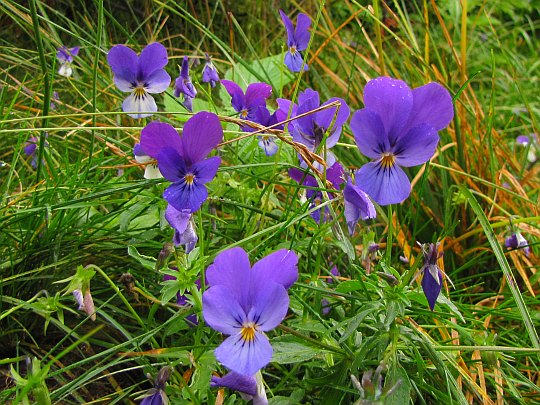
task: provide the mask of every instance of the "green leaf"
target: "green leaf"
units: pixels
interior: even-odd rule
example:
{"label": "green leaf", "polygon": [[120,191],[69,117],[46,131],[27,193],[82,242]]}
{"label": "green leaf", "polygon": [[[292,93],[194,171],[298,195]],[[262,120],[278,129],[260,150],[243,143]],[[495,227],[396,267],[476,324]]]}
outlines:
{"label": "green leaf", "polygon": [[272,340],[273,353],[272,357],[272,361],[281,364],[290,364],[302,362],[321,356],[327,352],[322,349],[310,346],[303,343],[290,336],[282,336],[284,337],[279,337]]}
{"label": "green leaf", "polygon": [[156,259],[152,257],[143,255],[140,254],[137,249],[133,246],[128,246],[128,255],[132,257],[138,261],[142,266],[150,270],[154,270],[156,265]]}
{"label": "green leaf", "polygon": [[[265,78],[265,82],[271,85],[276,93],[280,93],[283,87],[294,80],[294,76],[285,66],[283,61],[284,59],[284,54],[278,54],[261,59],[250,63],[249,66],[253,71],[259,73],[260,76]],[[233,80],[233,76],[235,82],[245,89],[249,84],[253,83],[260,82],[256,75],[252,73],[245,67],[236,63],[233,68],[228,70],[225,74],[225,79],[229,80]]]}
{"label": "green leaf", "polygon": [[412,387],[406,372],[400,365],[392,366],[386,376],[383,393],[392,390],[383,403],[386,405],[408,405],[411,401],[410,399]]}

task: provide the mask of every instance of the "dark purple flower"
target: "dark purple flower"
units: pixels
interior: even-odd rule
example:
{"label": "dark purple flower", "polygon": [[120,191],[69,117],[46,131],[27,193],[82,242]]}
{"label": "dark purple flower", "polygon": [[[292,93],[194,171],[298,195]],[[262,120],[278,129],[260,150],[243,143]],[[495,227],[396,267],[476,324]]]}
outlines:
{"label": "dark purple flower", "polygon": [[145,171],[143,177],[147,179],[155,179],[163,177],[160,172],[155,161],[142,150],[140,143],[139,143],[134,146],[134,155],[136,162],[141,164],[145,164]]}
{"label": "dark purple flower", "polygon": [[365,108],[354,113],[350,125],[360,152],[374,161],[362,166],[356,173],[356,185],[382,206],[402,202],[409,196],[411,187],[409,179],[400,166],[409,167],[423,164],[433,156],[439,140],[438,131],[447,127],[453,117],[452,99],[448,91],[437,83],[431,83],[412,90],[403,81],[385,77],[380,77],[369,81],[364,90],[364,100]]}
{"label": "dark purple flower", "polygon": [[253,83],[249,85],[245,93],[245,94],[237,83],[227,80],[220,81],[232,98],[231,101],[233,107],[239,114],[241,119],[252,121],[256,122],[257,116],[257,109],[260,107],[266,107],[266,100],[271,94],[272,90],[271,86],[265,83]]}
{"label": "dark purple flower", "polygon": [[354,233],[354,229],[357,223],[360,219],[365,220],[376,218],[376,210],[368,195],[358,187],[349,179],[347,182],[343,191],[344,201],[344,207],[345,209],[344,213],[348,227],[350,236]]}
{"label": "dark purple flower", "polygon": [[202,81],[205,83],[210,83],[211,87],[215,87],[215,86],[220,80],[217,70],[213,64],[209,55],[207,53],[205,54],[206,60],[205,65],[203,69],[202,76]]}
{"label": "dark purple flower", "polygon": [[422,245],[422,250],[424,257],[424,263],[421,272],[423,274],[422,283],[422,288],[429,304],[430,309],[433,311],[438,297],[442,288],[442,272],[437,264],[438,259],[442,257],[443,253],[439,251],[440,242],[435,244],[431,243]]}
{"label": "dark purple flower", "polygon": [[182,93],[184,97],[183,105],[188,111],[192,112],[192,99],[196,97],[197,92],[191,81],[189,73],[189,63],[188,58],[186,55],[183,59],[182,65],[179,77],[176,79],[175,84],[174,96],[179,97]]}
{"label": "dark purple flower", "polygon": [[[298,183],[308,187],[319,187],[317,180],[311,175],[307,174],[301,170],[292,167],[289,171],[289,176]],[[335,162],[326,172],[326,179],[331,182],[338,191],[344,180],[343,175],[343,168],[339,162]],[[306,189],[306,198],[311,201],[310,208],[311,209],[319,205],[323,200],[323,195],[321,191],[312,189]],[[324,214],[321,218],[320,209],[316,210],[311,213],[312,218],[318,223],[322,221],[324,222],[329,219],[330,211],[327,205],[324,210]],[[333,193],[328,193],[329,198],[333,198]]]}
{"label": "dark purple flower", "polygon": [[528,258],[530,254],[530,249],[528,241],[525,239],[519,231],[518,231],[508,237],[505,241],[505,245],[507,249],[523,249],[524,253]]}
{"label": "dark purple flower", "polygon": [[164,92],[170,85],[171,79],[169,75],[163,68],[168,63],[167,50],[162,44],[156,42],[146,46],[139,56],[132,50],[128,47],[123,45],[116,45],[108,52],[107,59],[109,64],[114,74],[114,80],[116,87],[122,91],[132,93],[123,101],[122,108],[124,112],[129,112],[131,117],[136,118],[142,118],[150,116],[157,111],[157,106],[154,99],[149,93],[155,94]]}
{"label": "dark purple flower", "polygon": [[[297,107],[293,106],[293,113],[291,117],[298,116],[309,112],[336,101],[340,101],[340,106],[328,108],[303,116],[292,121],[288,126],[294,141],[304,144],[313,152],[317,152],[323,141],[326,148],[326,162],[330,167],[335,163],[335,156],[328,150],[337,144],[341,134],[342,127],[349,117],[350,112],[349,108],[344,100],[339,98],[332,98],[321,105],[318,92],[311,89],[307,89],[299,94]],[[288,113],[289,104],[281,99],[278,104],[282,112],[278,114],[278,119],[282,117],[284,107]]]}
{"label": "dark purple flower", "polygon": [[173,241],[176,246],[184,245],[186,254],[188,254],[194,249],[198,239],[198,237],[195,231],[194,224],[192,217],[192,213],[188,210],[182,211],[176,210],[170,203],[167,207],[165,214],[165,218],[173,229],[175,230]]}
{"label": "dark purple flower", "polygon": [[192,213],[198,210],[209,195],[205,185],[215,177],[221,161],[220,157],[205,158],[223,139],[223,130],[217,115],[207,112],[199,112],[190,118],[184,126],[181,138],[171,124],[156,122],[149,123],[141,132],[141,145],[144,152],[149,156],[157,160],[159,169],[163,176],[173,184],[165,190],[163,196],[172,207],[179,211],[188,211]]}
{"label": "dark purple flower", "polygon": [[75,56],[77,56],[80,49],[80,47],[69,48],[65,46],[61,46],[60,48],[57,48],[57,53],[56,55],[60,65],[58,72],[61,76],[70,77],[73,71],[71,66],[73,62]]}
{"label": "dark purple flower", "polygon": [[[310,38],[310,34],[308,30],[311,24],[310,18],[306,14],[298,13],[296,29],[291,20],[282,10],[279,10],[282,20],[287,32],[287,41],[288,51],[285,56],[284,63],[292,72],[298,72],[302,69],[303,59],[301,52],[307,48]],[[303,70],[308,70],[308,66],[305,62]]]}
{"label": "dark purple flower", "polygon": [[298,278],[297,257],[294,252],[283,249],[275,252],[261,259],[251,267],[247,253],[241,248],[237,247],[225,251],[219,254],[212,265],[207,269],[206,278],[210,287],[203,295],[203,315],[206,323],[214,329],[229,336],[215,351],[216,359],[233,371],[246,376],[252,376],[259,370],[270,362],[273,350],[265,333],[279,325],[287,313],[289,302],[287,290]]}
{"label": "dark purple flower", "polygon": [[[169,401],[167,396],[165,390],[166,383],[170,375],[171,371],[170,367],[166,366],[161,369],[158,373],[155,379],[154,384],[154,388],[147,391],[146,395],[141,402],[140,405],[168,405]],[[148,375],[150,379],[150,375],[148,374]]]}

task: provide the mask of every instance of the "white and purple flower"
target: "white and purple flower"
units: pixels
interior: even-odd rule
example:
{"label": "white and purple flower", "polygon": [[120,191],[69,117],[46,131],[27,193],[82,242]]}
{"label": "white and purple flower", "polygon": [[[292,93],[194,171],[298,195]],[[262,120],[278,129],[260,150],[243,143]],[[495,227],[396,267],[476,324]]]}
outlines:
{"label": "white and purple flower", "polygon": [[184,245],[186,254],[188,254],[194,249],[198,239],[198,237],[196,233],[191,211],[187,210],[179,211],[169,204],[166,209],[165,214],[165,218],[169,224],[174,230],[173,242],[175,246],[179,246]]}
{"label": "white and purple flower", "polygon": [[308,65],[304,61],[301,51],[304,51],[308,46],[310,38],[310,34],[308,30],[311,24],[311,19],[306,14],[298,13],[296,28],[293,24],[290,18],[281,10],[279,10],[282,20],[287,32],[287,44],[288,50],[285,56],[284,63],[292,72],[299,72],[302,68],[302,64],[304,71],[308,70]]}
{"label": "white and purple flower", "polygon": [[173,183],[164,192],[163,197],[174,209],[181,211],[196,212],[209,195],[205,185],[215,177],[221,161],[220,157],[205,158],[223,140],[223,130],[217,115],[207,112],[199,112],[189,119],[184,125],[182,136],[169,123],[153,122],[149,124],[142,130],[140,144],[145,154],[157,160],[159,170],[166,179]]}
{"label": "white and purple flower", "polygon": [[409,196],[411,189],[410,181],[401,167],[410,167],[423,164],[434,155],[439,139],[438,132],[448,126],[453,117],[452,99],[448,91],[438,83],[431,83],[412,90],[403,81],[385,77],[379,77],[368,82],[364,91],[364,100],[365,108],[357,111],[353,115],[350,125],[360,152],[373,160],[360,168],[356,173],[356,184],[380,205],[388,205],[402,202]]}
{"label": "white and purple flower", "polygon": [[511,235],[505,239],[505,245],[507,249],[522,249],[526,256],[529,257],[531,249],[528,242],[522,235],[518,230]]}
{"label": "white and purple flower", "polygon": [[203,315],[206,323],[214,329],[229,336],[215,351],[216,359],[232,371],[247,376],[252,376],[270,362],[273,351],[266,333],[279,325],[286,315],[289,304],[288,290],[298,277],[297,263],[298,259],[294,252],[283,249],[275,252],[261,259],[251,267],[247,253],[242,248],[236,247],[220,253],[206,272],[206,280],[211,287],[203,293]]}
{"label": "white and purple flower", "polygon": [[108,52],[107,59],[109,64],[114,74],[114,82],[117,88],[124,92],[132,93],[124,100],[122,107],[123,111],[130,113],[129,115],[134,118],[142,118],[150,116],[157,111],[157,106],[151,94],[163,93],[170,85],[171,79],[168,73],[163,69],[168,64],[167,49],[161,44],[156,42],[146,46],[139,56],[127,46],[121,45],[116,45]]}
{"label": "white and purple flower", "polygon": [[79,46],[71,48],[64,46],[59,47],[61,48],[57,48],[57,52],[56,56],[60,64],[60,67],[58,71],[58,74],[65,77],[69,77],[73,74],[72,64],[74,60],[74,57],[78,55],[80,48]]}
{"label": "white and purple flower", "polygon": [[352,182],[349,178],[343,191],[345,211],[344,213],[348,227],[350,236],[354,233],[354,229],[357,223],[360,219],[365,220],[376,218],[376,210],[368,195],[358,187],[352,183]]}

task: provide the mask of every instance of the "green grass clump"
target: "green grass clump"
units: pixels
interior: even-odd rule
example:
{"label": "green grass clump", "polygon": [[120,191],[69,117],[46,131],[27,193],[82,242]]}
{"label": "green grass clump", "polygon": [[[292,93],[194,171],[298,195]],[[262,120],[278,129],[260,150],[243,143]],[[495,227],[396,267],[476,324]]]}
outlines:
{"label": "green grass clump", "polygon": [[[306,58],[310,70],[300,75],[289,73],[282,63],[286,35],[277,8],[261,2],[186,2],[159,0],[131,3],[32,0],[25,2],[6,0],[0,4],[0,363],[0,403],[136,403],[152,385],[146,374],[156,375],[161,366],[173,367],[166,391],[172,404],[242,403],[238,393],[210,388],[211,375],[225,373],[212,352],[224,339],[205,324],[201,314],[201,293],[194,284],[220,251],[241,245],[254,261],[282,247],[298,252],[300,277],[290,291],[290,310],[281,327],[269,334],[274,350],[273,360],[262,372],[270,403],[501,404],[540,403],[538,242],[540,235],[538,162],[527,160],[539,143],[523,147],[515,142],[518,135],[538,134],[539,101],[538,96],[539,69],[537,49],[540,21],[538,1],[387,2],[286,2],[280,5],[290,16],[302,11],[312,17],[312,38]],[[353,111],[363,107],[363,88],[370,79],[383,75],[401,78],[414,88],[435,80],[452,92],[456,118],[442,136],[435,157],[427,164],[409,171],[414,191],[402,205],[379,210],[377,219],[348,238],[340,192],[328,205],[335,215],[324,225],[311,220],[309,204],[299,198],[304,189],[290,179],[286,170],[298,166],[298,145],[283,141],[276,156],[268,157],[258,147],[256,138],[238,130],[225,89],[200,83],[202,66],[192,67],[192,77],[199,92],[193,111],[209,110],[221,116],[226,138],[219,150],[223,163],[209,190],[210,198],[195,215],[199,240],[196,251],[186,256],[180,247],[163,256],[173,235],[164,218],[166,180],[143,180],[142,167],[133,160],[132,149],[145,125],[156,118],[180,128],[190,116],[170,92],[156,96],[160,111],[151,118],[135,120],[120,110],[124,94],[115,88],[105,54],[114,44],[126,44],[138,52],[153,40],[166,45],[170,59],[166,69],[175,78],[184,55],[202,63],[208,51],[223,77],[245,84],[262,80],[273,85],[273,96],[293,99],[308,86],[320,92],[322,100],[343,97]],[[440,242],[445,257],[438,261],[446,276],[440,300],[432,313],[415,277],[423,258],[416,242]],[[340,162],[352,170],[369,161],[359,153],[348,125],[335,151]],[[83,274],[93,297],[96,319],[77,308],[72,293],[74,276]],[[57,75],[56,47],[82,46],[70,79]],[[531,253],[504,250],[504,237],[519,229],[529,243]],[[360,387],[366,400],[381,396],[359,381],[370,372],[375,389],[379,372],[384,397],[377,402],[361,402]],[[31,136],[37,138],[36,167],[22,151]],[[179,307],[174,298],[177,292],[190,292],[190,305]],[[173,266],[180,269],[178,282],[163,282],[163,277]],[[375,256],[367,255],[368,242],[380,243],[381,249]],[[190,325],[186,318],[196,313],[199,325]],[[340,269],[340,277],[330,276],[333,265]],[[278,136],[291,140],[286,130]]]}

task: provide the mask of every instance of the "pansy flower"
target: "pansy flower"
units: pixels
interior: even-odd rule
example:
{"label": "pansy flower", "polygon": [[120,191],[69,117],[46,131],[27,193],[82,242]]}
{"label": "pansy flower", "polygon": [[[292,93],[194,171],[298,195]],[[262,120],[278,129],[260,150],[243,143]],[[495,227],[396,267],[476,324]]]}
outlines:
{"label": "pansy flower", "polygon": [[213,64],[209,55],[206,52],[205,56],[206,60],[205,65],[203,69],[202,76],[202,81],[205,83],[210,83],[211,87],[215,87],[215,86],[220,80],[219,75],[216,68]]}
{"label": "pansy flower", "polygon": [[343,191],[344,201],[344,206],[345,210],[344,213],[350,235],[354,234],[354,229],[357,223],[360,219],[365,220],[376,218],[376,210],[368,195],[358,187],[352,183],[351,179],[348,180]]}
{"label": "pansy flower", "polygon": [[[256,117],[254,122],[256,122],[263,126],[268,127],[273,126],[273,129],[283,129],[283,125],[276,125],[278,122],[276,111],[271,115],[267,108],[260,106],[256,111],[255,115]],[[265,151],[266,156],[272,156],[278,151],[278,147],[273,136],[264,133],[258,136],[258,146]]]}
{"label": "pansy flower", "polygon": [[[337,144],[341,134],[342,127],[349,117],[350,112],[349,108],[344,100],[339,98],[332,98],[325,102],[321,105],[318,92],[311,89],[307,89],[300,93],[298,99],[298,106],[293,106],[293,113],[290,117],[295,117],[312,111],[336,101],[340,102],[339,108],[337,106],[324,109],[298,118],[292,121],[289,125],[289,130],[295,142],[301,143],[308,147],[310,151],[316,152],[324,141],[327,150],[326,154],[326,162],[330,167],[335,163],[335,156],[328,150]],[[277,117],[281,119],[285,112],[288,112],[290,104],[281,99],[279,103],[281,114]]]}
{"label": "pansy flower", "polygon": [[538,146],[538,138],[536,134],[533,133],[529,135],[519,135],[516,139],[516,143],[521,146],[527,149],[527,160],[532,163],[536,162],[537,158],[536,153]]}
{"label": "pansy flower", "polygon": [[410,181],[400,166],[407,167],[421,165],[430,159],[434,154],[439,140],[438,131],[446,128],[453,118],[453,110],[452,99],[448,91],[438,83],[431,83],[412,90],[403,81],[385,77],[379,77],[368,82],[364,91],[364,100],[365,108],[354,113],[350,125],[360,152],[373,160],[360,168],[356,173],[356,185],[381,205],[388,205],[402,202],[409,196],[411,189]]}
{"label": "pansy flower", "polygon": [[141,145],[144,153],[157,160],[159,170],[166,179],[173,183],[164,191],[163,198],[178,211],[188,211],[192,213],[198,210],[209,195],[205,185],[215,177],[221,161],[220,157],[205,158],[223,140],[223,130],[217,115],[207,112],[199,112],[190,118],[184,125],[182,136],[168,123],[154,122],[147,125],[141,132]]}
{"label": "pansy flower", "polygon": [[65,77],[69,77],[73,74],[72,64],[74,60],[74,57],[78,55],[80,47],[69,48],[65,46],[61,46],[60,48],[57,48],[57,52],[56,56],[60,64],[60,67],[58,71],[58,74]]}
{"label": "pansy flower", "polygon": [[[307,187],[311,187],[315,188],[320,186],[315,178],[315,177],[295,168],[291,168],[289,171],[289,176],[298,183]],[[335,162],[326,172],[326,179],[331,182],[334,187],[338,190],[340,189],[340,185],[344,182],[343,176],[344,172],[343,168],[339,162]],[[323,195],[321,191],[312,189],[306,189],[306,197],[310,202],[310,209],[315,208],[323,202]],[[311,213],[312,218],[318,223],[328,221],[330,214],[329,206],[325,206],[323,214],[321,217],[320,209],[316,210]],[[333,193],[328,193],[329,198],[333,198]]]}
{"label": "pansy flower", "polygon": [[166,209],[165,214],[165,218],[170,225],[174,230],[173,242],[175,246],[179,246],[184,245],[186,254],[190,253],[194,249],[198,239],[195,229],[191,211],[187,210],[179,211],[169,204]]}
{"label": "pansy flower", "polygon": [[145,171],[143,177],[146,179],[155,179],[163,177],[160,172],[155,161],[142,150],[140,143],[139,143],[134,146],[133,152],[136,162],[140,164],[145,164]]}
{"label": "pansy flower", "polygon": [[[253,83],[248,86],[245,94],[239,85],[232,81],[226,80],[222,80],[221,82],[231,97],[231,103],[235,111],[239,112],[239,117],[242,119],[256,122],[257,116],[257,111],[259,107],[266,107],[266,99],[271,95],[272,87],[265,83]],[[241,130],[245,130],[245,125]]]}
{"label": "pansy flower", "polygon": [[[287,44],[288,50],[285,56],[284,63],[292,72],[298,72],[302,69],[303,59],[301,52],[307,48],[310,38],[310,34],[308,30],[311,24],[311,19],[306,14],[300,13],[298,14],[296,28],[294,26],[290,18],[281,10],[279,10],[282,20],[287,32]],[[307,63],[304,63],[304,71],[309,69]]]}
{"label": "pansy flower", "polygon": [[114,74],[114,83],[120,91],[132,93],[124,100],[122,107],[123,111],[130,113],[129,115],[134,118],[142,118],[150,116],[157,111],[157,106],[151,94],[163,93],[170,85],[171,79],[168,73],[163,69],[168,62],[167,52],[165,47],[161,44],[156,42],[146,46],[139,56],[127,46],[121,45],[116,45],[108,52],[107,59],[110,66]]}
{"label": "pansy flower", "polygon": [[285,317],[289,304],[287,290],[298,278],[297,257],[294,252],[283,249],[275,252],[261,259],[251,267],[247,253],[242,248],[236,247],[222,252],[216,258],[213,264],[206,270],[206,279],[211,287],[203,293],[203,315],[206,323],[214,329],[229,336],[215,351],[216,358],[225,366],[235,372],[247,376],[252,376],[270,362],[273,350],[265,333],[277,327]]}
{"label": "pansy flower", "polygon": [[[34,136],[31,136],[28,140],[25,146],[24,145],[23,151],[27,156],[31,157],[31,164],[32,168],[36,169],[37,167],[37,163],[38,163],[36,154],[39,142],[39,138]],[[46,140],[44,146],[48,148],[49,145],[47,141]],[[48,135],[46,132],[45,136],[48,137]]]}
{"label": "pansy flower", "polygon": [[[152,389],[148,390],[140,404],[141,405],[169,405],[169,400],[165,392],[166,383],[170,376],[171,370],[170,366],[165,366],[160,370],[155,378],[154,382],[154,386]],[[150,379],[150,375],[148,374],[148,375]]]}
{"label": "pansy flower", "polygon": [[530,249],[528,241],[527,241],[518,230],[511,235],[505,239],[505,247],[508,249],[522,249],[526,256],[529,257],[530,253]]}
{"label": "pansy flower", "polygon": [[212,376],[210,386],[214,388],[223,387],[238,391],[240,395],[244,400],[248,401],[253,400],[252,405],[267,405],[268,401],[260,373],[257,373],[256,376],[246,376],[232,371],[222,377]]}
{"label": "pansy flower", "polygon": [[189,63],[188,58],[186,55],[183,59],[179,77],[175,81],[175,85],[174,96],[179,97],[182,93],[184,98],[183,105],[188,111],[192,112],[192,99],[196,97],[197,92],[194,86],[191,81],[189,73]]}
{"label": "pansy flower", "polygon": [[424,258],[424,264],[420,271],[423,275],[422,282],[422,288],[429,304],[430,309],[433,311],[438,297],[442,288],[442,271],[438,266],[437,261],[444,255],[439,250],[440,243],[432,244],[434,243],[425,244],[421,245]]}

